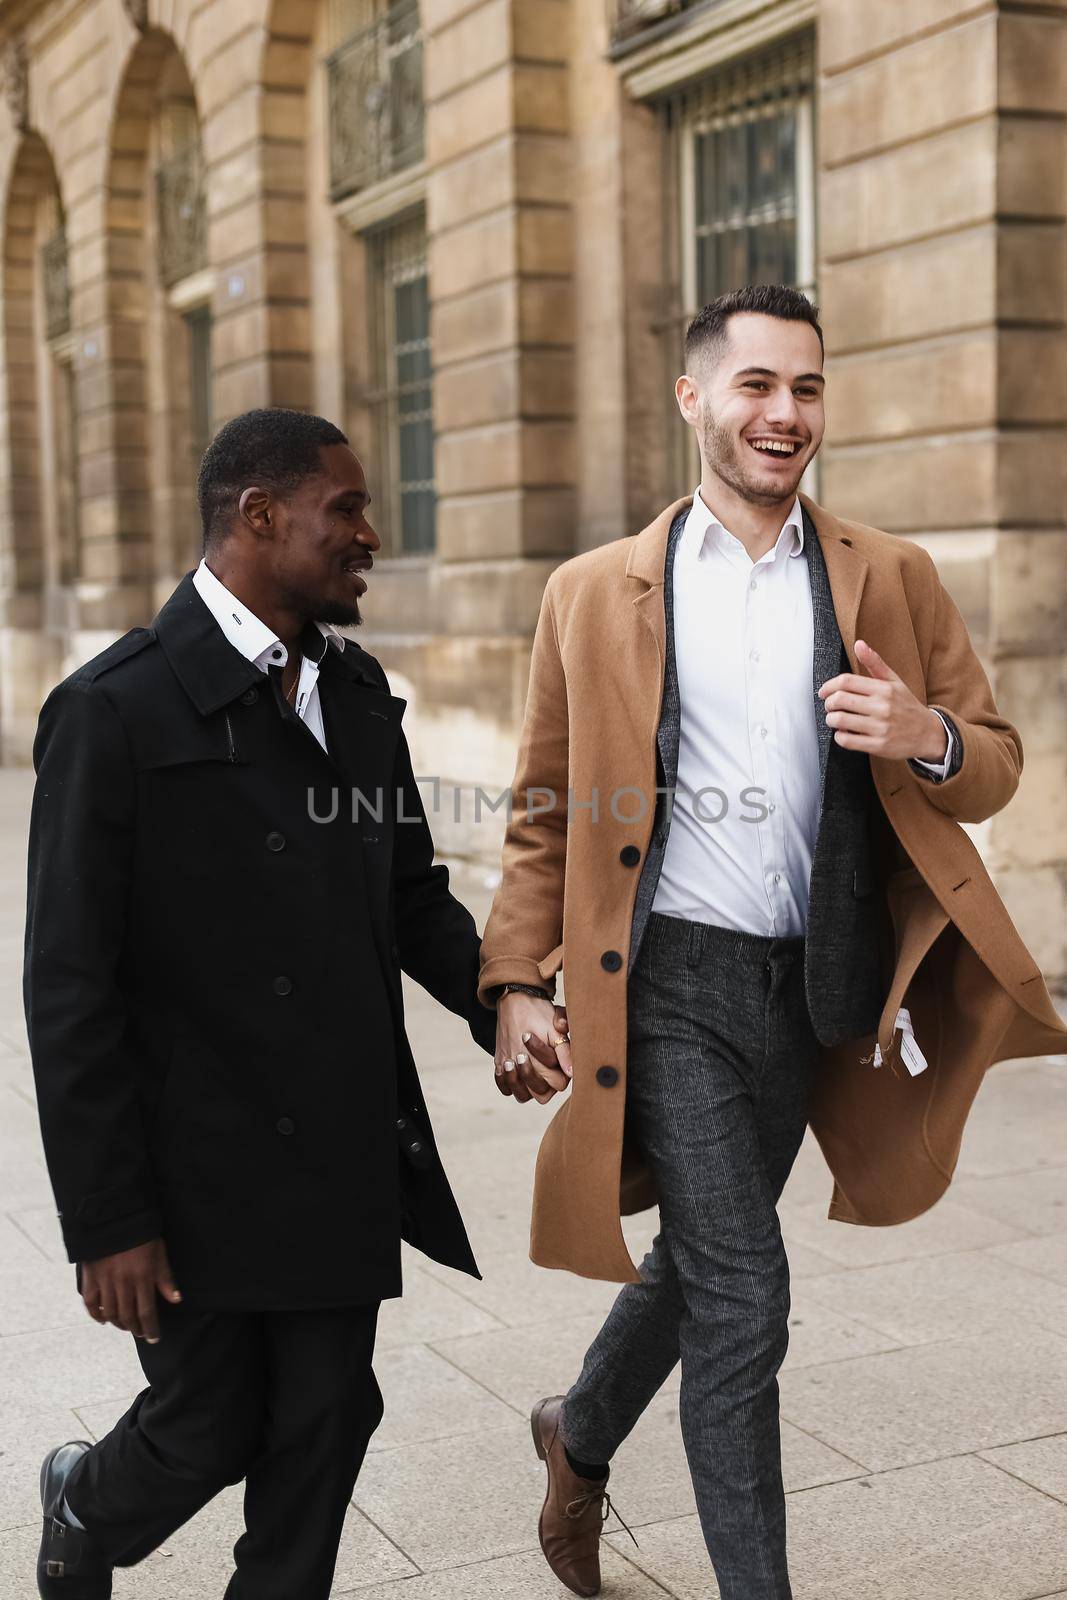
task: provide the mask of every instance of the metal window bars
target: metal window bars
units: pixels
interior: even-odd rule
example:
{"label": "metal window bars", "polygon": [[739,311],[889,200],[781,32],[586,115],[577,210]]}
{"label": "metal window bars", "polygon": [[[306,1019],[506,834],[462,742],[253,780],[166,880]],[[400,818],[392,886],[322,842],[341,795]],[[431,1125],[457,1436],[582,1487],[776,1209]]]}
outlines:
{"label": "metal window bars", "polygon": [[42,246],[40,252],[44,297],[46,338],[52,340],[61,337],[70,331],[70,303],[67,244],[65,227],[61,224]]}
{"label": "metal window bars", "polygon": [[207,262],[207,235],[206,196],[199,140],[189,140],[158,163],[155,176],[159,276],[163,286],[169,287],[204,267]]}
{"label": "metal window bars", "polygon": [[327,57],[330,173],[331,199],[337,200],[365,188],[421,161],[424,155],[423,38],[417,0],[398,0],[368,25],[351,36]]}
{"label": "metal window bars", "polygon": [[436,499],[432,397],[432,371],[425,224],[421,213],[368,235],[370,257],[371,317],[375,386],[368,396],[373,415],[380,499],[384,515],[381,532],[390,556],[431,554],[435,544]]}

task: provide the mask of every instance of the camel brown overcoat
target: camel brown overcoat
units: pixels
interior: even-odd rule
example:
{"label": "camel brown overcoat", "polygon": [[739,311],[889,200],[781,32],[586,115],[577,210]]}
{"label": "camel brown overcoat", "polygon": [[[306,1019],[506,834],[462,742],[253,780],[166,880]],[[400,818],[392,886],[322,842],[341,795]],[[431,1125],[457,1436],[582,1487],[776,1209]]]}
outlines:
{"label": "camel brown overcoat", "polygon": [[[806,499],[824,557],[842,639],[853,671],[857,636],[871,644],[923,702],[947,711],[960,733],[963,753],[960,771],[939,785],[915,775],[904,760],[871,759],[872,778],[894,848],[878,881],[879,906],[892,929],[878,1042],[889,1064],[873,1068],[874,1035],[821,1051],[809,1120],[834,1178],[828,1215],[833,1220],[878,1226],[907,1221],[935,1204],[951,1181],[968,1112],[987,1067],[998,1060],[1067,1050],[1067,1028],[1054,1010],[1046,986],[961,823],[980,823],[1008,803],[1018,784],[1023,755],[1016,730],[1000,716],[963,622],[926,550],[909,541],[837,518]],[[531,1254],[536,1263],[622,1283],[638,1277],[622,1233],[620,1216],[655,1202],[650,1177],[624,1143],[627,954],[639,871],[651,834],[657,784],[656,745],[664,678],[664,561],[671,521],[691,502],[682,499],[641,533],[583,554],[557,568],[547,584],[537,629],[500,886],[485,933],[479,993],[488,1004],[495,986],[510,981],[552,985],[562,967],[572,1039],[573,1084],[542,1140],[535,1181]],[[893,1022],[900,1006],[907,1005],[929,1069],[913,1078],[898,1062]]]}

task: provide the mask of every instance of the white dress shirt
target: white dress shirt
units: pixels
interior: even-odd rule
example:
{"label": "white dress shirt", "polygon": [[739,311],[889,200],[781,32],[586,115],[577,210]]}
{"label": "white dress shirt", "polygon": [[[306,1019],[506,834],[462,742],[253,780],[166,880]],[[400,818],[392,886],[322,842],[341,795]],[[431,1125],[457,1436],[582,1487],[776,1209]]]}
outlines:
{"label": "white dress shirt", "polygon": [[[820,764],[813,672],[814,627],[802,508],[796,499],[773,548],[755,562],[707,507],[697,491],[676,550],[673,578],[675,651],[681,704],[677,785],[668,840],[652,910],[663,914],[775,937],[802,935],[806,927],[810,874],[821,811]],[[949,747],[943,762],[918,764],[932,777],[946,776],[954,748],[948,724]]]}
{"label": "white dress shirt", "polygon": [[[221,582],[202,559],[193,576],[194,585],[230,644],[265,674],[271,666],[284,668],[288,660],[288,652],[282,641]],[[318,685],[320,658],[313,660],[304,656],[293,708],[323,749],[327,749]],[[345,647],[344,637],[328,624],[315,623],[324,639],[323,652],[331,646],[342,652]]]}

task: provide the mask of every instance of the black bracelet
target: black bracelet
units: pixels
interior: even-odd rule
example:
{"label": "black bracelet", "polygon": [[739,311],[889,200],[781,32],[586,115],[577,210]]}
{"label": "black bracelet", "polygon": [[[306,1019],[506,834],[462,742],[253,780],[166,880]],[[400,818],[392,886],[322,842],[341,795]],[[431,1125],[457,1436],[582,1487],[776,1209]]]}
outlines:
{"label": "black bracelet", "polygon": [[522,993],[537,998],[550,1000],[551,996],[547,990],[530,985],[519,983],[508,983],[503,986],[497,996],[497,1002],[509,993]]}

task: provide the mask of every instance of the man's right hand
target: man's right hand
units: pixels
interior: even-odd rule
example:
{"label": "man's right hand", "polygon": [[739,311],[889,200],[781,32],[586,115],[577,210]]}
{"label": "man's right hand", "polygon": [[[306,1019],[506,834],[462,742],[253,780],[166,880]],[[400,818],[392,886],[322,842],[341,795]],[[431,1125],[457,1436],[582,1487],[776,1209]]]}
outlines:
{"label": "man's right hand", "polygon": [[495,1054],[496,1080],[501,1092],[523,1103],[533,1098],[543,1105],[568,1086],[571,1078],[570,1043],[553,1046],[551,1040],[568,1034],[566,1010],[553,1004],[547,995],[542,999],[517,991],[503,996],[498,1004],[497,1048]]}
{"label": "man's right hand", "polygon": [[179,1304],[182,1296],[175,1284],[163,1239],[159,1238],[128,1250],[81,1264],[81,1294],[88,1314],[100,1324],[110,1323],[152,1344],[159,1342],[157,1292],[170,1304]]}

